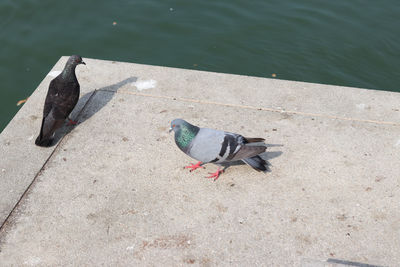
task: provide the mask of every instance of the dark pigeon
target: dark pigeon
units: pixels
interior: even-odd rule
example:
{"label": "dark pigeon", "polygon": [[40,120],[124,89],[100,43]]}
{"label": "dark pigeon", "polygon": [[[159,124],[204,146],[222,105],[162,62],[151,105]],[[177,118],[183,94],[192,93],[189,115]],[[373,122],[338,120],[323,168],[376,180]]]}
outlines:
{"label": "dark pigeon", "polygon": [[[258,155],[264,152],[267,148],[263,138],[247,138],[238,134],[206,128],[200,128],[189,123],[181,119],[176,119],[171,122],[171,126],[170,131],[175,131],[175,142],[180,149],[189,156],[199,161],[197,164],[193,164],[184,168],[190,168],[192,171],[207,163],[214,163],[218,165],[225,163],[237,161],[241,160],[256,170],[266,172],[268,169],[268,163]],[[207,178],[214,178],[215,181],[222,172],[219,167],[217,171]]]}
{"label": "dark pigeon", "polygon": [[[85,64],[79,55],[73,55],[68,60],[63,71],[55,78],[50,83],[44,106],[43,117],[40,133],[35,142],[36,145],[44,147],[48,147],[52,145],[54,134],[56,130],[63,126],[64,121],[66,120],[74,108],[78,101],[80,93],[80,86],[76,77],[75,72],[76,65]],[[70,120],[72,124],[77,123]]]}

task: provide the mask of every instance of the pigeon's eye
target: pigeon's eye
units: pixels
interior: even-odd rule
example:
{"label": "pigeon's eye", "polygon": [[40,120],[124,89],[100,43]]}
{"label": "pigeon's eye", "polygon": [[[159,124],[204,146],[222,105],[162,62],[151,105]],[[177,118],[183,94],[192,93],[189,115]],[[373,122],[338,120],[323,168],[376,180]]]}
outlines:
{"label": "pigeon's eye", "polygon": [[173,124],[172,127],[173,128],[177,125]]}

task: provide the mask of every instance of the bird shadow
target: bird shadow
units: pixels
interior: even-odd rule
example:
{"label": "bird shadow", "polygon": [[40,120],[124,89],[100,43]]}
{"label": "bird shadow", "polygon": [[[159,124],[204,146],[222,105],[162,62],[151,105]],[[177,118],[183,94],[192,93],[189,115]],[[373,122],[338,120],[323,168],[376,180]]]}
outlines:
{"label": "bird shadow", "polygon": [[[62,127],[55,132],[55,134],[52,145],[53,146],[59,142],[64,136],[72,131],[76,127],[83,123],[90,118],[99,111],[111,101],[118,89],[126,85],[127,84],[136,82],[138,78],[136,77],[131,77],[120,81],[120,82],[91,91],[83,95],[79,100],[73,111],[72,111],[69,118],[74,118],[73,120],[78,123],[75,125],[69,125],[68,123],[64,123],[63,127]],[[100,92],[106,92],[108,93],[103,93],[101,98],[95,96]]]}
{"label": "bird shadow", "polygon": [[[268,161],[274,158],[279,157],[279,156],[284,153],[281,151],[267,151],[260,154],[258,155],[267,162],[267,172],[268,172],[272,171],[268,168],[273,165]],[[247,164],[240,160],[238,161],[231,162],[220,164],[224,167],[223,170],[225,171],[232,166],[245,165]],[[268,148],[269,147],[279,147],[284,145],[270,144],[266,144]]]}

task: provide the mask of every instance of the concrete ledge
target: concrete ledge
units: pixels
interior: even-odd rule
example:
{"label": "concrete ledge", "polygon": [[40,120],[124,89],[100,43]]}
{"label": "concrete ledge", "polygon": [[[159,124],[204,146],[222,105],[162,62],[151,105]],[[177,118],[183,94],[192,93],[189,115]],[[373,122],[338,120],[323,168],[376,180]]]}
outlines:
{"label": "concrete ledge", "polygon": [[[61,129],[59,143],[51,148],[38,148],[33,143],[40,127],[42,108],[49,81],[54,77],[47,76],[0,136],[0,224],[0,263],[6,265],[175,265],[272,265],[327,266],[340,263],[326,259],[346,259],[342,261],[395,266],[400,260],[400,175],[400,94],[396,93],[205,72],[89,59],[84,59],[88,66],[76,69],[81,86],[81,99],[72,116],[80,121],[78,127]],[[269,174],[260,174],[243,165],[233,166],[215,183],[203,178],[215,166],[190,174],[181,167],[191,160],[177,149],[167,130],[171,119],[181,117],[196,124],[266,138],[268,143],[284,145],[271,147],[267,155],[272,166]],[[51,71],[61,70],[67,58],[63,56]]]}

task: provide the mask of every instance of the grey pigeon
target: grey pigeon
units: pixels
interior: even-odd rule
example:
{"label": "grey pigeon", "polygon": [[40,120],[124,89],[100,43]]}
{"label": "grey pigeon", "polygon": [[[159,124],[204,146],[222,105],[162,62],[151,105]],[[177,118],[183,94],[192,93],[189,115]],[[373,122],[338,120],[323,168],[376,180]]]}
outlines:
{"label": "grey pigeon", "polygon": [[[75,67],[80,64],[85,64],[79,55],[72,55],[68,60],[62,72],[56,77],[50,83],[44,106],[43,117],[40,133],[35,142],[36,145],[44,147],[51,146],[55,131],[62,126],[65,121],[74,108],[78,101],[80,92],[80,86],[75,74]],[[76,122],[70,120],[70,124],[76,124]]]}
{"label": "grey pigeon", "polygon": [[[176,119],[171,122],[171,126],[170,131],[175,131],[175,142],[180,149],[189,156],[199,161],[199,163],[184,167],[192,171],[207,163],[214,163],[219,165],[224,163],[232,162],[241,160],[256,170],[264,172],[268,170],[267,162],[258,155],[262,153],[267,149],[266,145],[262,142],[266,139],[260,138],[246,138],[241,135],[224,131],[206,128],[200,128],[187,122],[182,119]],[[219,166],[217,172],[211,174],[208,178],[218,179],[219,175],[225,170],[221,171]]]}

